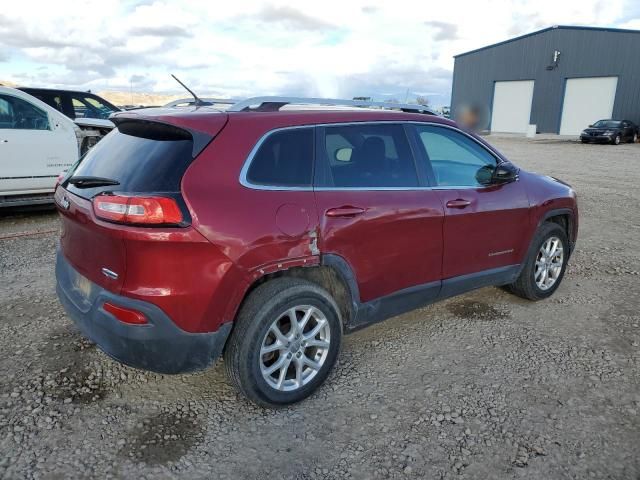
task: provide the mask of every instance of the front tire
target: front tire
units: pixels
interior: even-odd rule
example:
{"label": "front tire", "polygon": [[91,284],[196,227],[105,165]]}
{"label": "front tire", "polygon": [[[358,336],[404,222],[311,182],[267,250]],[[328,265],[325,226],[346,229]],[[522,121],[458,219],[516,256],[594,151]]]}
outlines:
{"label": "front tire", "polygon": [[621,137],[619,134],[615,136],[612,142],[615,145],[619,145],[621,141]]}
{"label": "front tire", "polygon": [[550,297],[560,285],[565,272],[569,254],[569,244],[565,230],[558,224],[550,222],[545,222],[541,226],[535,236],[532,249],[519,276],[515,282],[508,286],[510,291],[516,295],[529,300],[536,301]]}
{"label": "front tire", "polygon": [[638,139],[638,134],[636,133],[634,133],[631,139],[630,143],[636,143]]}
{"label": "front tire", "polygon": [[264,407],[280,407],[300,401],[312,394],[326,379],[337,359],[342,339],[342,324],[338,307],[329,293],[318,285],[305,280],[293,278],[277,278],[260,285],[250,294],[242,306],[224,355],[224,362],[229,379],[239,391],[252,401]]}

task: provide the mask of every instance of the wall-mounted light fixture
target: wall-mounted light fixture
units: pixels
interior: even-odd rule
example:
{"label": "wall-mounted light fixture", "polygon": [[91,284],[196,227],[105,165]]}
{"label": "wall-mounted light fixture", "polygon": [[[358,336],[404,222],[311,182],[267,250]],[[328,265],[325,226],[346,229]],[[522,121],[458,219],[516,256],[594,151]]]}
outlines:
{"label": "wall-mounted light fixture", "polygon": [[546,69],[547,70],[551,71],[558,67],[559,60],[561,53],[559,50],[554,50],[553,55],[553,59],[552,64],[547,66]]}

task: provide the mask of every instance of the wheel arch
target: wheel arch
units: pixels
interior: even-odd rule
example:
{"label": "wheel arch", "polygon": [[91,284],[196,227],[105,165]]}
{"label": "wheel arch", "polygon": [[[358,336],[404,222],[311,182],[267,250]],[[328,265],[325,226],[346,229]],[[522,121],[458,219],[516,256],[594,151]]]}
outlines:
{"label": "wheel arch", "polygon": [[544,223],[555,223],[561,226],[567,235],[569,242],[569,255],[570,257],[575,245],[576,233],[577,233],[575,229],[577,225],[575,217],[575,212],[570,208],[553,208],[555,209],[548,210],[541,215],[537,225],[529,241],[529,246],[523,259],[519,270],[523,269],[527,259],[532,254],[535,247],[534,242],[536,233]]}
{"label": "wheel arch", "polygon": [[535,247],[534,243],[536,234],[540,227],[545,223],[556,223],[564,229],[569,241],[569,257],[572,253],[574,248],[576,235],[575,229],[577,225],[574,211],[570,208],[559,208],[549,210],[542,214],[540,218],[529,242],[529,246],[521,266],[522,269],[526,262],[526,260],[532,253]]}
{"label": "wheel arch", "polygon": [[320,264],[305,266],[295,266],[266,273],[253,281],[246,290],[236,313],[240,311],[245,301],[256,288],[272,279],[285,277],[305,279],[314,283],[327,290],[334,299],[339,308],[344,330],[355,317],[359,303],[359,294],[353,271],[347,262],[341,256],[330,254],[322,255]]}
{"label": "wheel arch", "polygon": [[562,208],[558,209],[553,209],[544,213],[538,223],[537,228],[539,228],[543,223],[548,222],[556,223],[564,229],[572,250],[575,239],[575,229],[576,225],[573,210],[569,208]]}

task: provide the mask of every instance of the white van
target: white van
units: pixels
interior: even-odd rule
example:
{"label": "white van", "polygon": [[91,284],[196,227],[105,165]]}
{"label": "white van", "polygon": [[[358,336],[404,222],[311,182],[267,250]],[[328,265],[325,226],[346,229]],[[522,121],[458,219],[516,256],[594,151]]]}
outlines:
{"label": "white van", "polygon": [[0,207],[45,203],[51,202],[57,177],[75,163],[79,157],[79,145],[83,137],[81,130],[67,117],[31,95],[16,89],[0,86]]}

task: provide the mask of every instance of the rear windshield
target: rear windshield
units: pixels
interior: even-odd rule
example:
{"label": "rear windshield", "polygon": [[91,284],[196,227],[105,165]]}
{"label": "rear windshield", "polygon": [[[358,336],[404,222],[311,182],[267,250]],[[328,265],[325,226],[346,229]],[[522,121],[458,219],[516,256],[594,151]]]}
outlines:
{"label": "rear windshield", "polygon": [[119,185],[100,186],[83,188],[67,183],[64,187],[73,193],[86,198],[91,198],[97,194],[106,191],[136,193],[163,192],[179,192],[181,179],[192,160],[193,142],[189,133],[171,127],[155,126],[150,129],[120,126],[106,136],[82,158],[70,177],[97,177],[117,181]]}

